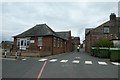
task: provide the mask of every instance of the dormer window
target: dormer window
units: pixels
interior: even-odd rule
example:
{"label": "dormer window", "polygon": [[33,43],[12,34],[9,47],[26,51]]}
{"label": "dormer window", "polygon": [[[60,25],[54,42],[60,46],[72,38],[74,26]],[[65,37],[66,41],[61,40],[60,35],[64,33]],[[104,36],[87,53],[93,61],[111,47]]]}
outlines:
{"label": "dormer window", "polygon": [[109,27],[104,27],[104,33],[109,33]]}

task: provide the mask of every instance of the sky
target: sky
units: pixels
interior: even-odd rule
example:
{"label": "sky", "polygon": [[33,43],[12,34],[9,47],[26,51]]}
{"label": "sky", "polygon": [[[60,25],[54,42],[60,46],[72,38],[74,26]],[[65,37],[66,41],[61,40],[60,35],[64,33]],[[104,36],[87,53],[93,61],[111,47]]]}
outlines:
{"label": "sky", "polygon": [[0,40],[0,41],[5,40],[13,40],[12,36],[14,36],[23,32],[33,27],[37,24],[46,24],[52,29],[57,32],[62,31],[67,31],[71,30],[71,32],[72,36],[76,36],[80,37],[81,41],[82,42],[85,38],[85,29],[88,28],[94,28],[100,25],[109,20],[109,16],[111,13],[115,13],[117,17],[118,15],[118,2],[32,2],[14,2],[10,1],[12,2],[4,2],[0,3],[0,9],[3,9],[1,10],[0,11],[0,22],[2,22],[2,29],[0,29],[0,32],[2,32],[2,37]]}

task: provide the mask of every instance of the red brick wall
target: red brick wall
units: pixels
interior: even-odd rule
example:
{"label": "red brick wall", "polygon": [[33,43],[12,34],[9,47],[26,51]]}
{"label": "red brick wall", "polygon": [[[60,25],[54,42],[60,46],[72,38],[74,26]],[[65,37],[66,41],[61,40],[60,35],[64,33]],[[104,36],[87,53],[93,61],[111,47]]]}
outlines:
{"label": "red brick wall", "polygon": [[67,41],[66,52],[70,52],[73,51],[73,47],[72,40],[70,39]]}
{"label": "red brick wall", "polygon": [[33,37],[32,41],[33,39],[34,41],[34,43],[30,43],[30,44],[28,49],[32,51],[39,50],[37,43],[37,39],[39,39],[37,37]]}
{"label": "red brick wall", "polygon": [[[100,39],[101,38],[106,38],[111,40],[114,39],[120,39],[120,34],[118,32],[120,31],[118,30],[120,26],[118,25],[120,25],[120,21],[116,20],[109,20],[109,21],[105,23],[90,31],[90,33],[87,33],[89,34],[85,36],[85,50],[86,52],[90,52],[91,45],[94,44],[95,41]],[[109,27],[109,33],[107,34],[105,34],[103,30],[104,30],[104,27]]]}
{"label": "red brick wall", "polygon": [[[42,37],[42,45],[40,50],[40,46],[38,46],[38,37],[32,37],[32,40],[34,40],[34,43],[30,43],[29,48],[28,46],[27,51],[34,52],[39,52],[41,56],[50,55],[58,54],[66,52],[68,52],[72,51],[73,48],[72,47],[71,39],[67,41],[67,45],[65,45],[65,40],[59,38],[60,42],[59,40],[59,46],[58,48],[58,43],[56,43],[56,47],[52,46],[54,45],[54,37],[52,36],[46,36]],[[18,39],[14,38],[14,48],[17,49],[17,40]],[[61,44],[61,40],[62,42],[62,47]]]}
{"label": "red brick wall", "polygon": [[13,50],[16,51],[17,49],[17,40],[18,39],[14,38],[14,44],[13,42],[14,47]]}
{"label": "red brick wall", "polygon": [[[58,42],[58,38],[56,38],[55,45],[55,46],[53,46],[53,54],[58,54],[66,52],[65,51],[65,40],[59,38],[59,44]],[[53,39],[53,45],[54,45],[54,37]],[[62,43],[61,44],[61,42],[62,42]],[[58,45],[59,45],[59,46],[58,47]]]}
{"label": "red brick wall", "polygon": [[66,43],[67,44],[66,47],[66,52],[70,52],[73,51],[74,47],[74,45],[72,43],[71,31],[69,31],[69,37]]}
{"label": "red brick wall", "polygon": [[43,37],[43,50],[41,51],[48,51],[52,52],[52,36],[45,36],[47,37]]}
{"label": "red brick wall", "polygon": [[90,33],[86,36],[85,41],[85,50],[86,52],[90,52],[91,48],[92,45],[98,40],[102,38],[111,39],[109,40],[116,39],[118,38],[118,34],[110,34],[112,33],[108,34],[102,34],[104,33],[100,34],[96,34],[93,32],[94,33]]}
{"label": "red brick wall", "polygon": [[85,37],[85,50],[86,52],[90,52],[91,40],[91,34],[87,35]]}

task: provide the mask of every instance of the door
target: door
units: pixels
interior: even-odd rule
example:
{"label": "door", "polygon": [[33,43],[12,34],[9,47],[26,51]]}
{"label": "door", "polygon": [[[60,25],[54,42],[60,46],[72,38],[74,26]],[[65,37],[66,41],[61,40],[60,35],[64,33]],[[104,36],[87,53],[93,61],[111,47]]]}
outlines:
{"label": "door", "polygon": [[22,50],[26,50],[27,44],[27,39],[20,39],[20,49]]}

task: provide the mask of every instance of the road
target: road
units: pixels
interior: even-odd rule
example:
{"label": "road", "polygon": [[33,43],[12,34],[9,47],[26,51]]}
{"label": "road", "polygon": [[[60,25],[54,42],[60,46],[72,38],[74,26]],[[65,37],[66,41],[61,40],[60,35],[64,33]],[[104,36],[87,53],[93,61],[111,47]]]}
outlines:
{"label": "road", "polygon": [[5,78],[9,78],[13,80],[13,78],[24,80],[29,79],[36,80],[47,79],[51,80],[48,78],[54,79],[52,78],[56,79],[60,78],[61,79],[76,79],[80,80],[86,79],[90,80],[96,79],[96,80],[100,79],[105,80],[117,80],[119,73],[118,75],[118,70],[120,71],[119,67],[120,63],[115,64],[115,63],[110,62],[110,60],[108,59],[102,59],[90,56],[89,53],[85,53],[84,50],[79,51],[81,52],[75,52],[65,53],[48,57],[38,58],[27,58],[29,57],[19,60],[8,58],[4,59],[3,57],[2,62],[2,77]]}

